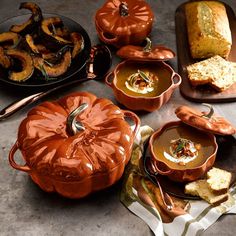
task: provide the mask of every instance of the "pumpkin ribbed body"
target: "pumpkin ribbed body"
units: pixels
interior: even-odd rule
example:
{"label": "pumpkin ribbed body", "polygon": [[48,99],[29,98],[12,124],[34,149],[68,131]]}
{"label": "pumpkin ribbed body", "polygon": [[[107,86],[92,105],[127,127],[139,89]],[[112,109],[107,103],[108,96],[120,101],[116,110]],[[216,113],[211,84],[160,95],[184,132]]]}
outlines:
{"label": "pumpkin ribbed body", "polygon": [[[75,198],[79,198],[85,196],[90,193],[107,187],[113,184],[122,176],[125,166],[129,160],[131,152],[134,135],[130,126],[125,120],[124,112],[107,99],[99,98],[92,94],[84,92],[79,93],[75,93],[54,102],[45,102],[37,106],[30,111],[19,127],[17,144],[22,153],[27,165],[30,169],[28,172],[34,181],[44,190],[50,192],[55,191],[66,197]],[[67,122],[67,118],[71,112],[84,103],[89,104],[83,113],[76,117],[76,121],[83,125],[84,129],[75,134],[71,134],[68,129]]]}
{"label": "pumpkin ribbed body", "polygon": [[152,27],[154,16],[150,7],[144,0],[128,0],[124,1],[116,0],[108,0],[97,12],[95,18],[95,23],[99,38],[106,43],[111,44],[118,47],[129,44],[139,44],[150,34]]}

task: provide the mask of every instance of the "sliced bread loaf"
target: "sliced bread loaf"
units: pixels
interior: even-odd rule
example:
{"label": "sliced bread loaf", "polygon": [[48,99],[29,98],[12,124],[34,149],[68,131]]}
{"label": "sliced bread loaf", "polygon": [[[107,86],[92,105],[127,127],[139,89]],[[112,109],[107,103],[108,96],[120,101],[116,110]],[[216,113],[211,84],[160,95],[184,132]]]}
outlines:
{"label": "sliced bread loaf", "polygon": [[229,22],[224,4],[217,1],[192,1],[187,3],[185,7],[186,19],[189,43],[191,54],[193,58],[207,58],[211,56],[218,55],[227,58],[231,48],[232,42],[231,30],[230,29]]}
{"label": "sliced bread loaf", "polygon": [[220,194],[222,194],[227,193],[227,192],[229,188],[232,176],[233,175],[229,172],[218,168],[213,167],[212,169],[207,172],[207,182],[209,185],[209,186],[213,193]]}
{"label": "sliced bread loaf", "polygon": [[185,193],[188,194],[201,197],[203,199],[209,203],[214,206],[216,206],[228,200],[228,193],[222,194],[216,194],[212,192],[207,181],[208,180],[202,179],[204,180],[199,180],[186,184],[185,189]]}
{"label": "sliced bread loaf", "polygon": [[195,63],[191,65],[187,66],[188,77],[190,82],[193,86],[208,84],[215,88],[218,91],[223,91],[227,89],[236,82],[236,63],[230,62],[217,55],[208,59]]}

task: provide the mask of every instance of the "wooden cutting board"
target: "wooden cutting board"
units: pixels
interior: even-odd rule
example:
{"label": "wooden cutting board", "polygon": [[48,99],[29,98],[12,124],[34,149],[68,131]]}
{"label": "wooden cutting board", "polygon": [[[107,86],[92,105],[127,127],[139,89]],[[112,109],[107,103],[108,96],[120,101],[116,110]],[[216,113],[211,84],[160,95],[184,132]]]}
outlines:
{"label": "wooden cutting board", "polygon": [[[185,12],[185,8],[186,2],[178,7],[175,13],[176,40],[177,44],[178,66],[178,71],[182,78],[182,82],[180,86],[180,92],[186,99],[197,102],[223,102],[236,101],[236,83],[230,87],[230,88],[223,92],[217,92],[209,86],[210,87],[204,86],[197,88],[192,87],[188,79],[186,67],[191,64],[192,64],[198,61],[194,60],[191,56],[189,48],[187,32]],[[236,62],[236,18],[234,13],[231,7],[225,4],[224,4],[226,8],[233,40],[232,45],[231,51],[228,60],[231,61]]]}

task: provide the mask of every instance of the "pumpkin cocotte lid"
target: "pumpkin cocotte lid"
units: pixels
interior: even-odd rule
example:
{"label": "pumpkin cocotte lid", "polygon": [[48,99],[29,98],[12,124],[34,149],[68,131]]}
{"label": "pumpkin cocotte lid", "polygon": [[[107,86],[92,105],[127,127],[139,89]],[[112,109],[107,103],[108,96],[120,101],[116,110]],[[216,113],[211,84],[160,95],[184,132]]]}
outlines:
{"label": "pumpkin cocotte lid", "polygon": [[122,47],[117,51],[117,55],[122,58],[125,59],[130,59],[138,61],[167,61],[175,57],[175,53],[170,49],[166,47],[163,45],[158,45],[152,46],[152,41],[148,38],[146,38],[146,44],[144,47],[140,46],[128,45]]}
{"label": "pumpkin cocotte lid", "polygon": [[209,107],[210,111],[208,113],[204,111],[200,111],[196,109],[186,106],[182,106],[178,107],[175,111],[176,116],[183,122],[187,124],[200,130],[202,130],[211,133],[221,135],[231,135],[236,133],[236,129],[226,120],[222,117],[217,116],[212,114],[214,114],[214,112],[213,107],[209,104],[203,103],[203,105]]}

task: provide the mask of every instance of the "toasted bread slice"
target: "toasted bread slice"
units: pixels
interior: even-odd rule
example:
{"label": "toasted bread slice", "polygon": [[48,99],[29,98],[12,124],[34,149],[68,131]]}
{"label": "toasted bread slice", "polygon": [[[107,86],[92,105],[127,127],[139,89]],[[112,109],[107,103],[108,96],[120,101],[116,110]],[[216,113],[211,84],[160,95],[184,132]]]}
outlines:
{"label": "toasted bread slice", "polygon": [[227,193],[227,192],[229,188],[232,176],[233,175],[229,172],[218,168],[213,167],[212,169],[207,172],[207,182],[209,186],[213,193],[218,194],[222,194]]}
{"label": "toasted bread slice", "polygon": [[230,62],[217,55],[208,59],[195,63],[191,65],[187,66],[188,77],[190,82],[193,86],[208,84],[215,88],[218,91],[223,91],[227,89],[236,82],[236,63]]}
{"label": "toasted bread slice", "polygon": [[185,189],[185,193],[188,194],[201,197],[203,199],[209,203],[214,206],[217,206],[223,202],[227,201],[229,196],[228,197],[228,193],[224,194],[216,194],[212,192],[206,179],[203,180],[199,180],[186,184]]}

